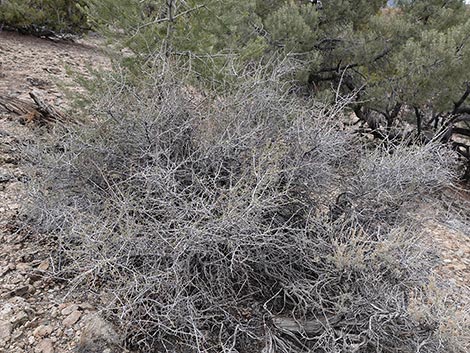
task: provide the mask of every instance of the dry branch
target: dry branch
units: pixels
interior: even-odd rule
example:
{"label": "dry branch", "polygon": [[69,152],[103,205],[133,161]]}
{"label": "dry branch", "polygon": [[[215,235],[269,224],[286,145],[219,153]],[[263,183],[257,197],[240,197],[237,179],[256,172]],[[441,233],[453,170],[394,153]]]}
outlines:
{"label": "dry branch", "polygon": [[288,331],[295,333],[318,334],[324,331],[328,328],[337,324],[342,320],[342,316],[335,316],[331,318],[327,319],[318,319],[306,321],[301,321],[288,317],[275,316],[273,319],[273,324],[280,329]]}
{"label": "dry branch", "polygon": [[4,108],[7,112],[15,114],[23,118],[28,122],[34,121],[48,124],[57,122],[64,123],[72,120],[62,112],[54,107],[43,99],[38,91],[33,91],[28,94],[33,99],[34,103],[14,97],[0,96],[0,106]]}
{"label": "dry branch", "polygon": [[17,115],[25,115],[30,113],[34,111],[35,109],[34,105],[30,102],[25,101],[17,98],[0,96],[0,106],[1,106],[8,112],[13,113]]}
{"label": "dry branch", "polygon": [[38,91],[33,91],[28,95],[33,99],[37,106],[37,109],[43,118],[48,122],[53,122],[55,121],[64,123],[69,120],[66,115],[58,110],[41,98]]}

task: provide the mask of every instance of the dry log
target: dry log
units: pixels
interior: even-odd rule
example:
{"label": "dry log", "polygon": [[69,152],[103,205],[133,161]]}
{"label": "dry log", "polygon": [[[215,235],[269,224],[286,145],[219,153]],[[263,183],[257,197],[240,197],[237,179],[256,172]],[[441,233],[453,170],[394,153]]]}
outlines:
{"label": "dry log", "polygon": [[13,113],[17,115],[24,115],[29,114],[35,111],[36,110],[34,105],[30,102],[22,100],[17,98],[11,97],[4,97],[0,96],[0,106],[1,106],[8,112]]}
{"label": "dry log", "polygon": [[35,103],[32,102],[13,97],[0,96],[0,107],[3,107],[7,112],[15,114],[21,117],[27,122],[36,121],[40,123],[56,123],[54,122],[64,123],[70,120],[65,114],[48,103],[43,99],[38,91],[33,91],[29,94]]}
{"label": "dry log", "polygon": [[295,333],[318,334],[326,330],[324,329],[335,325],[341,321],[341,317],[337,316],[327,319],[323,318],[319,319],[305,321],[301,321],[288,317],[275,316],[273,319],[273,324],[280,329],[291,332]]}
{"label": "dry log", "polygon": [[361,335],[345,333],[341,330],[334,328],[342,320],[342,316],[335,316],[328,318],[314,319],[316,320],[299,321],[289,317],[274,316],[273,319],[273,324],[278,328],[293,335],[300,334],[306,334],[310,336],[320,335],[327,329],[333,329],[338,340],[342,342],[343,349],[342,352],[358,353],[367,342],[367,338]]}
{"label": "dry log", "polygon": [[41,114],[47,121],[54,122],[54,121],[64,123],[68,120],[65,114],[61,112],[55,108],[51,105],[45,102],[41,97],[38,91],[33,91],[28,95],[33,99],[37,106],[37,109]]}

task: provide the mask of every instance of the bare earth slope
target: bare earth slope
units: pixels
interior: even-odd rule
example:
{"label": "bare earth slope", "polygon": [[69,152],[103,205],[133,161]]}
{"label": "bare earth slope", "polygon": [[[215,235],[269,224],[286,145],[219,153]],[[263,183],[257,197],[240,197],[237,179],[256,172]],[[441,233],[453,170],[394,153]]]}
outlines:
{"label": "bare earth slope", "polygon": [[[8,113],[0,108],[0,352],[10,353],[31,352],[37,353],[94,352],[124,352],[118,346],[118,339],[114,328],[103,320],[96,311],[88,298],[70,294],[70,288],[56,280],[52,280],[48,273],[53,270],[50,258],[54,248],[51,240],[14,228],[11,221],[17,213],[27,182],[21,160],[19,145],[25,140],[34,138],[34,132],[28,124],[22,125],[23,118],[17,115]],[[71,83],[72,79],[67,73],[67,67],[87,75],[86,66],[107,65],[107,59],[91,44],[56,42],[4,32],[0,36],[0,97],[11,97],[31,100],[28,95],[34,88],[49,102],[61,109],[67,102],[57,83]]]}

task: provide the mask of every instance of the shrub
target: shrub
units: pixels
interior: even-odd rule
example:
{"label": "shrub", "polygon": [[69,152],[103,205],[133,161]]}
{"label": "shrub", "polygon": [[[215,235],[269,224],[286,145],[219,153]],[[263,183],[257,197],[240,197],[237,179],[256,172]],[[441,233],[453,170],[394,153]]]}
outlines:
{"label": "shrub", "polygon": [[58,34],[73,33],[82,33],[87,29],[86,18],[76,5],[82,1],[78,0],[5,0],[0,3],[0,25],[27,33],[43,36],[49,36]]}
{"label": "shrub", "polygon": [[109,314],[125,328],[128,346],[150,352],[464,352],[457,337],[448,337],[440,330],[447,320],[426,290],[434,260],[420,240],[420,226],[407,210],[419,204],[420,198],[451,182],[454,173],[445,152],[436,145],[362,148],[348,132],[340,129],[341,107],[326,107],[282,92],[277,80],[251,81],[224,95],[195,95],[168,71],[136,87],[116,82],[95,104],[92,124],[53,132],[50,143],[30,150],[37,182],[31,193],[34,201],[27,210],[32,222],[59,237],[60,275],[107,294]]}

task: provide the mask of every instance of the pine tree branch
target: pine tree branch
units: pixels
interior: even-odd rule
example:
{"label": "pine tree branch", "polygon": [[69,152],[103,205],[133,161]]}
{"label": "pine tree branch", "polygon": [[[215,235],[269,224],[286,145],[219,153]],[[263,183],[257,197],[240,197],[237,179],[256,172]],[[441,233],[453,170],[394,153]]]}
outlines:
{"label": "pine tree branch", "polygon": [[162,18],[157,18],[154,20],[150,22],[140,25],[137,30],[138,31],[143,28],[153,25],[158,24],[165,22],[173,22],[180,17],[181,17],[190,13],[198,10],[206,6],[204,5],[206,4],[202,4],[194,7],[190,9],[184,11],[176,15],[172,15],[168,17]]}

